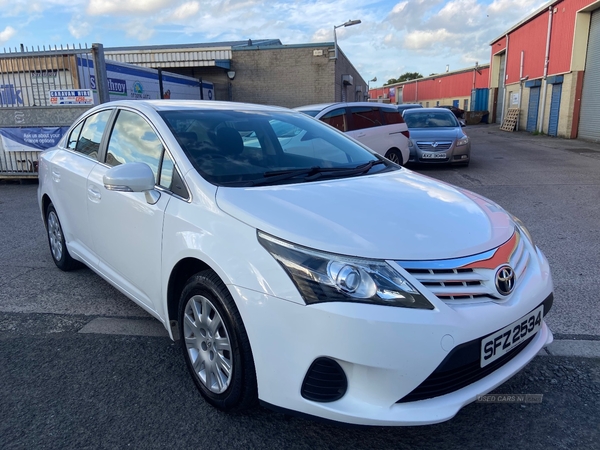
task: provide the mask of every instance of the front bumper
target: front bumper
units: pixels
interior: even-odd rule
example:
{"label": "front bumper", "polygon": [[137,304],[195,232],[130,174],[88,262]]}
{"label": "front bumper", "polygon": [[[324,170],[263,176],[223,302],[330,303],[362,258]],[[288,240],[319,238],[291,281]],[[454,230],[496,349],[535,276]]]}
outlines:
{"label": "front bumper", "polygon": [[[439,150],[435,151],[429,150],[421,150],[415,143],[410,149],[409,162],[414,163],[438,164],[457,163],[464,163],[470,161],[470,144],[459,146],[457,146],[454,142],[448,150]],[[424,158],[423,153],[436,153],[443,154],[444,158]]]}
{"label": "front bumper", "polygon": [[[548,271],[542,270],[543,283],[528,283],[520,288],[522,300],[500,304],[492,302],[451,307],[438,301],[434,311],[410,310],[394,307],[347,303],[326,303],[304,306],[251,290],[231,287],[252,345],[261,402],[281,409],[344,423],[368,425],[421,425],[441,422],[452,418],[462,407],[501,384],[521,369],[544,347],[552,342],[552,334],[545,323],[529,343],[522,345],[512,358],[492,372],[475,381],[441,395],[417,401],[398,402],[415,390],[434,373],[455,347],[478,340],[524,316],[552,294],[552,282]],[[302,398],[301,387],[307,371],[313,362],[320,357],[332,358],[344,369],[348,382],[347,391],[341,399],[326,404]]]}

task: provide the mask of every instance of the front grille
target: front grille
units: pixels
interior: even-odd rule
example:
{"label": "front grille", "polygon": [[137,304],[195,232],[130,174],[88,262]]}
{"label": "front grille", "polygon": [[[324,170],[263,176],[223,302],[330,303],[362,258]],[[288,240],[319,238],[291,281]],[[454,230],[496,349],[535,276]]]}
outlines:
{"label": "front grille", "polygon": [[416,144],[419,149],[429,151],[444,151],[450,149],[452,145],[452,141],[445,141],[441,142],[431,141],[417,141]]}
{"label": "front grille", "polygon": [[515,290],[526,271],[530,258],[526,245],[519,232],[515,231],[514,235],[505,243],[493,250],[469,257],[446,260],[422,261],[397,261],[397,263],[440,299],[448,303],[471,301],[476,302],[481,301],[500,300],[505,299],[498,292],[495,285],[495,269],[499,266],[507,263],[514,269],[516,282]]}
{"label": "front grille", "polygon": [[301,395],[306,399],[319,402],[330,402],[338,400],[343,397],[347,389],[347,378],[341,366],[335,361],[329,358],[322,357],[315,360],[311,365],[304,379],[301,390]]}
{"label": "front grille", "polygon": [[[526,348],[536,335],[533,335],[512,351],[506,354],[482,368],[480,366],[481,344],[485,337],[460,345],[452,350],[434,372],[415,389],[396,403],[404,403],[428,399],[444,395],[456,391],[484,378],[510,361]],[[544,300],[544,317],[550,310],[553,303],[553,293]]]}

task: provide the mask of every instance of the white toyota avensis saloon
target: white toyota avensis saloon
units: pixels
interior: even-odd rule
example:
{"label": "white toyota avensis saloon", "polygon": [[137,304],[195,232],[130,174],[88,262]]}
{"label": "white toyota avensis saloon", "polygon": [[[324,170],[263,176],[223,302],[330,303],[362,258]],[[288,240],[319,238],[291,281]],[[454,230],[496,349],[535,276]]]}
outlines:
{"label": "white toyota avensis saloon", "polygon": [[304,114],[281,108],[235,103],[162,100],[111,102],[94,107],[76,121],[57,147],[41,153],[39,169],[39,202],[54,262],[63,271],[86,265],[163,323],[173,339],[180,341],[187,366],[204,400],[222,410],[239,410],[256,404],[344,423],[374,425],[421,425],[449,420],[464,406],[498,386],[525,366],[553,337],[544,320],[553,303],[553,287],[548,263],[522,223],[495,203],[476,194],[414,173],[380,156],[336,130]]}

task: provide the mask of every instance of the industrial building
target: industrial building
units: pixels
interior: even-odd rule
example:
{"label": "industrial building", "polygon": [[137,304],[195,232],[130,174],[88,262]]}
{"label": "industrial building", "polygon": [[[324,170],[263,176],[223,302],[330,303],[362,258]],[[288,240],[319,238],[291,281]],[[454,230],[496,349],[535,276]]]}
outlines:
{"label": "industrial building", "polygon": [[452,105],[467,111],[484,110],[488,109],[489,64],[484,64],[455,71],[442,73],[400,83],[391,84],[383,87],[370,89],[370,99],[398,104],[405,103],[418,103],[425,107],[433,107],[443,105]]}
{"label": "industrial building", "polygon": [[495,122],[501,123],[510,107],[518,110],[518,129],[568,138],[579,138],[597,141],[600,137],[600,1],[586,0],[557,0],[548,3],[492,41],[491,46],[490,95],[490,107]]}
{"label": "industrial building", "polygon": [[216,99],[294,107],[308,104],[341,101],[361,101],[367,98],[367,84],[340,48],[333,42],[292,45],[283,45],[278,39],[198,44],[105,48],[106,59],[154,68],[189,76],[214,83]]}

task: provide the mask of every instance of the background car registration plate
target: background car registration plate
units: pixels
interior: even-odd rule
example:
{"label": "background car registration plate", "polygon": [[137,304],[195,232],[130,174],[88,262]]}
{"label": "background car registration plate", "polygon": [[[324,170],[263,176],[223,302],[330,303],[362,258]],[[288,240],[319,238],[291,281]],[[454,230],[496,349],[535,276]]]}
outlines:
{"label": "background car registration plate", "polygon": [[508,326],[487,337],[482,340],[481,347],[480,367],[484,367],[517,347],[540,329],[543,317],[543,305],[540,306],[525,316]]}
{"label": "background car registration plate", "polygon": [[446,158],[446,154],[444,153],[423,153],[422,156],[422,158],[427,159],[444,159]]}

